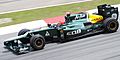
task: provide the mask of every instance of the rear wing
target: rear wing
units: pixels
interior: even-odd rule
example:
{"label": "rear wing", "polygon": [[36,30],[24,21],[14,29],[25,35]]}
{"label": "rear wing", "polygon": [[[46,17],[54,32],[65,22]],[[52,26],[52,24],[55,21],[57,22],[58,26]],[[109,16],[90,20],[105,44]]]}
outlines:
{"label": "rear wing", "polygon": [[113,18],[117,20],[118,20],[119,12],[118,11],[118,7],[113,7],[110,5],[105,4],[97,6],[98,10],[98,15],[102,15],[104,19],[109,18]]}

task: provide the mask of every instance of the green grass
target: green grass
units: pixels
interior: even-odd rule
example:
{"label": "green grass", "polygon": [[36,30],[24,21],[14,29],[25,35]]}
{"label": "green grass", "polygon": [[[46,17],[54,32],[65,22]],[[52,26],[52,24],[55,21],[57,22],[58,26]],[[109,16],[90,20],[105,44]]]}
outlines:
{"label": "green grass", "polygon": [[111,0],[93,0],[93,1],[78,3],[65,5],[57,6],[53,7],[43,8],[31,10],[16,12],[12,13],[2,14],[0,15],[0,19],[3,18],[12,18],[13,20],[13,22],[1,24],[0,27],[11,25],[25,22],[37,20],[42,19],[44,19],[57,16],[61,15],[65,15],[64,14],[66,11],[75,12],[85,11],[91,9],[96,8],[97,5],[104,4],[120,4],[120,0],[113,0],[115,1]]}

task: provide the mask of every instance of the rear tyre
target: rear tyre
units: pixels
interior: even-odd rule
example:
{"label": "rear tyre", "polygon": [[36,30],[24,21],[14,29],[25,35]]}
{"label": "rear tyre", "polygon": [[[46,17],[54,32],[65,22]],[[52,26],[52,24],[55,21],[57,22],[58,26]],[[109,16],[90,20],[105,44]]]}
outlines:
{"label": "rear tyre", "polygon": [[28,29],[23,29],[19,31],[18,36],[23,35],[27,32],[31,30]]}
{"label": "rear tyre", "polygon": [[30,44],[33,49],[35,50],[39,50],[43,49],[45,45],[45,41],[44,36],[43,38],[40,34],[40,36],[32,36],[30,40]]}
{"label": "rear tyre", "polygon": [[119,25],[118,21],[112,18],[109,18],[103,21],[105,22],[103,22],[104,30],[105,32],[110,33],[116,32],[119,26]]}

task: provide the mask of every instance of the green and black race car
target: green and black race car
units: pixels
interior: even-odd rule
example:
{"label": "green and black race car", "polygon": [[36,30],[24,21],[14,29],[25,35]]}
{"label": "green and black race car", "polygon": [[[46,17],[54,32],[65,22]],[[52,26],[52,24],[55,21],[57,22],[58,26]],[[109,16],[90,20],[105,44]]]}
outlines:
{"label": "green and black race car", "polygon": [[119,26],[118,19],[118,9],[117,7],[113,7],[109,5],[105,4],[103,5],[101,5],[97,6],[98,10],[98,13],[96,14],[90,14],[85,12],[75,13],[77,14],[72,14],[68,16],[65,17],[65,18],[67,22],[66,22],[63,24],[59,23],[55,24],[48,24],[48,27],[40,28],[42,29],[37,29],[33,30],[23,29],[19,32],[17,37],[14,37],[9,39],[5,41],[4,42],[5,47],[12,50],[13,51],[17,53],[22,53],[30,51],[31,49],[36,50],[40,50],[44,48],[45,44],[49,43],[47,42],[56,41],[62,42],[77,38],[85,36],[92,34],[98,33],[100,32],[104,32],[111,33],[116,32]]}

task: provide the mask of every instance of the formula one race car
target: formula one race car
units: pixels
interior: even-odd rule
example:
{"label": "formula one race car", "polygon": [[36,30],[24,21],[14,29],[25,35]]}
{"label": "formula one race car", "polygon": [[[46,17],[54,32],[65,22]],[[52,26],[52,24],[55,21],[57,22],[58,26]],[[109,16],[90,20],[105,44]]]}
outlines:
{"label": "formula one race car", "polygon": [[69,16],[65,16],[65,23],[63,24],[59,23],[55,24],[48,24],[48,26],[40,29],[31,30],[27,29],[23,29],[19,32],[17,37],[14,37],[5,41],[4,42],[4,46],[5,44],[6,48],[10,49],[15,52],[18,53],[24,53],[30,51],[31,49],[34,50],[40,50],[44,48],[45,44],[46,44],[51,41],[57,41],[62,42],[77,38],[85,36],[92,34],[98,33],[100,32],[104,32],[111,33],[116,32],[119,26],[118,19],[118,9],[117,7],[113,7],[109,5],[105,4],[103,5],[101,5],[97,6],[98,10],[98,13],[96,14],[91,14],[84,12],[82,12],[74,14],[70,14]]}

